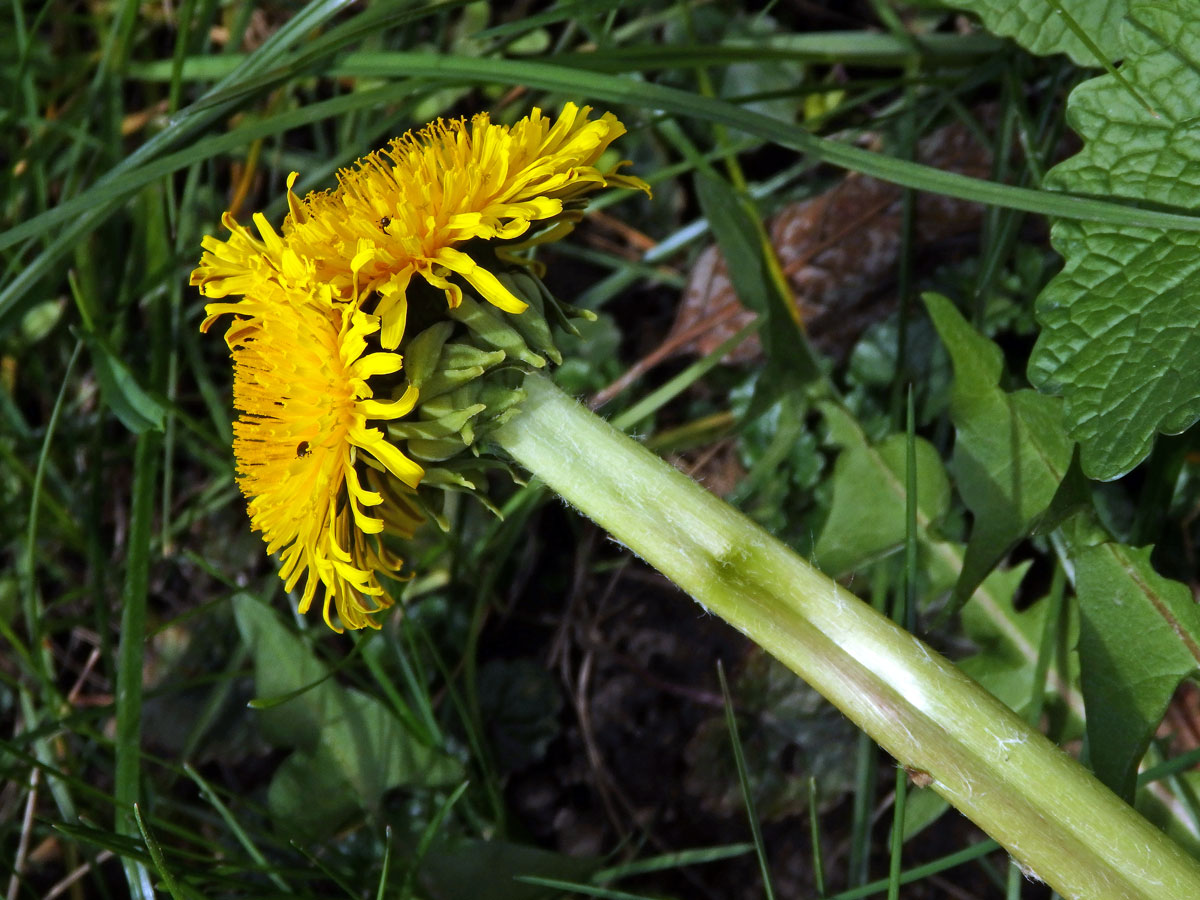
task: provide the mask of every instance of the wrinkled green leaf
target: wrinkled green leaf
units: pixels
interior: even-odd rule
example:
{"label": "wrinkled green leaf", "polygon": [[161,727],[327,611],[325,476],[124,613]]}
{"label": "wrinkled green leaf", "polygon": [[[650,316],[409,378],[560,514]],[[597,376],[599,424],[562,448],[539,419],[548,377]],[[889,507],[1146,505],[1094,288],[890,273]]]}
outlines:
{"label": "wrinkled green leaf", "polygon": [[[949,5],[975,13],[990,32],[1012,38],[1031,52],[1041,55],[1065,53],[1077,64],[1096,67],[1099,63],[1094,53],[1068,26],[1061,15],[1048,0],[949,0]],[[1131,0],[1060,0],[1060,5],[1079,25],[1111,62],[1123,56],[1121,32]]]}
{"label": "wrinkled green leaf", "polygon": [[273,814],[290,830],[311,838],[336,828],[351,810],[376,808],[384,792],[400,785],[442,786],[461,780],[461,764],[441,751],[418,742],[383,703],[359,691],[340,686],[294,632],[288,630],[273,611],[248,595],[238,594],[233,602],[239,630],[254,656],[255,686],[260,697],[294,697],[259,710],[258,716],[265,737],[277,745],[298,749],[278,770],[268,794]]}
{"label": "wrinkled green leaf", "polygon": [[[902,434],[891,435],[875,447],[869,444],[856,421],[840,406],[827,403],[821,406],[833,440],[843,448],[834,469],[832,507],[814,551],[814,560],[825,572],[839,576],[900,548],[906,534],[905,507],[906,437]],[[923,533],[929,524],[944,516],[949,506],[950,486],[936,449],[925,440],[916,438],[918,513],[918,523]]]}
{"label": "wrinkled green leaf", "polygon": [[[1072,436],[1080,442],[1082,467],[1089,477],[1108,481],[1129,471],[1149,453],[1156,433],[1177,434],[1200,418],[1200,329],[1196,328],[1196,299],[1200,294],[1200,238],[1177,231],[1062,221],[1053,226],[1052,243],[1065,259],[1065,266],[1040,295],[1036,310],[1043,328],[1030,363],[1029,377],[1042,391],[1063,396]],[[1047,185],[1063,191],[1130,198],[1151,206],[1200,207],[1200,157],[1196,152],[1196,99],[1200,90],[1200,6],[1188,0],[1166,0],[1152,7],[1134,3],[1129,15],[1138,27],[1125,30],[1130,52],[1121,73],[1157,112],[1157,119],[1116,79],[1107,75],[1082,84],[1070,96],[1067,119],[1086,142],[1083,150],[1048,173]]]}
{"label": "wrinkled green leaf", "polygon": [[1071,462],[1073,447],[1062,422],[1061,400],[1026,390],[1008,394],[999,387],[1003,369],[1003,354],[995,344],[974,330],[949,300],[933,293],[923,297],[956,371],[950,411],[957,433],[951,466],[957,487],[974,519],[961,574],[956,585],[952,605],[963,603],[1013,545],[1032,531],[1049,506]]}
{"label": "wrinkled green leaf", "polygon": [[1159,576],[1150,564],[1151,548],[1135,548],[1113,543],[1103,543],[1073,552],[1081,619],[1079,650],[1091,765],[1102,781],[1127,798],[1133,790],[1137,766],[1180,680],[1200,668],[1200,610],[1186,585]]}

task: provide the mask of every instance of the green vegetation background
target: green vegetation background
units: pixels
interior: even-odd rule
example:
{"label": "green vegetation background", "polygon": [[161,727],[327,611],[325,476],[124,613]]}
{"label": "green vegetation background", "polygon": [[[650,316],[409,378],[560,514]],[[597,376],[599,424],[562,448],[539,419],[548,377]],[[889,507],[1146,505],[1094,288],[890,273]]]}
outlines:
{"label": "green vegetation background", "polygon": [[[1096,20],[1091,48],[1065,32],[1014,30],[1042,59],[937,6],[884,3],[621,3],[266,4],[193,0],[162,6],[117,3],[11,5],[0,20],[4,277],[0,287],[0,776],[0,845],[8,897],[551,897],[556,896],[871,896],[914,881],[905,896],[1044,896],[977,832],[901,777],[815,696],[536,488],[495,484],[502,520],[464,497],[418,536],[407,555],[416,573],[382,632],[342,636],[292,614],[232,479],[228,358],[221,340],[197,334],[203,304],[186,277],[226,208],[281,219],[286,173],[300,171],[300,189],[329,187],[337,169],[410,127],[487,108],[499,122],[572,100],[615,111],[631,130],[618,149],[655,188],[654,200],[613,192],[591,206],[600,216],[545,256],[553,291],[600,314],[557,377],[572,392],[594,395],[663,343],[697,255],[718,242],[741,300],[762,314],[764,357],[737,365],[678,357],[630,383],[604,410],[659,451],[706,472],[731,501],[875,603],[895,609],[990,688],[1129,792],[1144,760],[1139,806],[1192,847],[1199,834],[1187,692],[1172,706],[1176,733],[1151,741],[1178,684],[1198,663],[1175,642],[1196,630],[1192,598],[1198,483],[1189,432],[1194,403],[1189,342],[1173,345],[1184,393],[1114,425],[1089,406],[1097,357],[1046,362],[1074,337],[1045,344],[1030,377],[1067,401],[1030,391],[1024,377],[1040,327],[1062,334],[1072,323],[1034,302],[1050,283],[1070,303],[1041,215],[1100,223],[1055,237],[1077,274],[1101,227],[1182,228],[1191,196],[1053,179],[1079,198],[1040,190],[1048,168],[1079,148],[1064,125],[1067,93],[1130,49]],[[838,353],[811,353],[789,318],[759,222],[840,182],[844,168],[990,205],[975,227],[932,257],[918,246],[913,194],[902,197],[897,268],[874,292],[880,308]],[[921,139],[953,122],[991,148],[991,180],[971,181],[912,162]],[[1110,301],[1136,311],[1137,289],[1156,301],[1152,350],[1186,323],[1188,289],[1138,286],[1132,274]],[[1158,105],[1158,101],[1109,80],[1079,94],[1073,123],[1088,140],[1089,98]],[[1078,600],[1122,594],[1137,615],[1121,619]],[[1140,369],[1100,387],[1135,395],[1153,380]],[[962,2],[1007,34],[996,4]],[[919,576],[906,602],[891,606],[904,569]],[[1175,69],[1146,50],[1146,80]],[[895,786],[910,793],[902,821],[891,817]],[[1124,140],[1093,168],[1119,169]],[[1021,474],[1021,492],[1006,491],[998,472]],[[1172,632],[1158,608],[1174,610],[1183,628]],[[915,477],[915,521],[903,513]],[[717,658],[732,679],[723,695]]]}

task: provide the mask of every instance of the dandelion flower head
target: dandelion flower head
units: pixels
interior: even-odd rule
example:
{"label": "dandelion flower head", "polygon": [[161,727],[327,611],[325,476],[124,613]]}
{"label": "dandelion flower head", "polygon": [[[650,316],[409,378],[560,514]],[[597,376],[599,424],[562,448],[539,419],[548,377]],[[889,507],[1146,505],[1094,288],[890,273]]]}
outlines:
{"label": "dandelion flower head", "polygon": [[561,238],[579,217],[583,197],[607,185],[649,190],[642,180],[595,167],[601,155],[626,129],[611,112],[589,120],[590,107],[567,103],[555,122],[536,110],[512,126],[492,124],[486,112],[467,120],[438,121],[417,132],[408,133],[338,173],[338,187],[299,198],[291,191],[297,175],[288,178],[289,212],[279,237],[261,216],[255,217],[263,242],[233,235],[229,242],[206,241],[206,253],[192,280],[211,298],[245,292],[248,268],[256,268],[255,277],[285,281],[312,280],[329,286],[335,297],[363,305],[372,298],[378,301],[372,312],[382,318],[381,346],[394,350],[403,335],[407,310],[407,290],[414,274],[444,292],[451,307],[459,304],[464,282],[483,298],[508,313],[521,313],[527,305],[461,247],[473,239],[509,241],[525,238],[536,225],[550,228],[518,246]]}
{"label": "dandelion flower head", "polygon": [[[529,305],[475,258],[472,241],[497,241],[505,248],[480,259],[518,262],[504,253],[561,237],[573,227],[588,194],[607,185],[649,190],[642,180],[596,167],[608,146],[626,130],[611,112],[589,120],[590,108],[568,103],[555,121],[536,110],[512,126],[493,125],[487,115],[435,123],[401,137],[338,173],[338,187],[299,198],[293,191],[296,172],[287,180],[289,213],[278,232],[262,214],[252,216],[258,237],[225,214],[229,238],[204,237],[202,258],[190,279],[209,300],[202,331],[223,315],[233,316],[225,337],[234,362],[234,403],[241,414],[234,426],[234,453],[253,528],[262,532],[269,554],[280,553],[282,578],[289,593],[305,578],[299,609],[306,612],[321,587],[325,621],[336,630],[378,625],[373,614],[393,604],[378,576],[398,577],[402,561],[385,545],[384,534],[407,538],[424,519],[416,490],[426,472],[393,439],[405,433],[444,434],[422,425],[407,433],[397,419],[445,405],[444,398],[426,399],[407,378],[398,348],[405,339],[409,287],[415,275],[445,295],[448,310],[461,305],[465,287],[506,313],[523,313]],[[456,426],[469,434],[468,420],[486,407],[475,403]]]}
{"label": "dandelion flower head", "polygon": [[233,321],[225,337],[234,361],[234,405],[242,412],[233,429],[239,486],[247,499],[253,529],[263,532],[269,554],[281,553],[281,575],[289,592],[307,575],[299,610],[307,611],[320,585],[324,587],[323,611],[326,622],[337,631],[332,612],[350,629],[376,625],[371,615],[393,603],[378,581],[377,572],[395,575],[401,563],[379,539],[384,529],[408,538],[422,517],[405,497],[405,488],[415,488],[424,472],[395,447],[368,421],[396,419],[412,411],[417,391],[410,387],[394,400],[375,399],[368,379],[397,373],[403,364],[399,353],[367,351],[367,339],[379,329],[378,320],[317,290],[313,296],[289,297],[277,288],[257,303],[259,314]]}

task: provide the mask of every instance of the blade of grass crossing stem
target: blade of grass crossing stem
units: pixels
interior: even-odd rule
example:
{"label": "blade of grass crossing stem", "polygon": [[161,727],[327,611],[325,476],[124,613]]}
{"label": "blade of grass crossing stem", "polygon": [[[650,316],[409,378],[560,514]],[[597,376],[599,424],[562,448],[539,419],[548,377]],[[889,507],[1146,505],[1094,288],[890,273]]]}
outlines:
{"label": "blade of grass crossing stem", "polygon": [[495,822],[503,823],[506,811],[503,799],[497,786],[499,782],[491,754],[481,737],[481,733],[465,698],[455,684],[454,674],[441,656],[431,635],[423,627],[418,633],[423,638],[429,653],[444,680],[453,705],[461,721],[474,759],[481,770],[484,787]]}
{"label": "blade of grass crossing stem", "polygon": [[[894,619],[912,633],[915,629],[916,597],[916,585],[918,574],[917,477],[913,388],[910,382],[907,389],[906,406],[906,521],[904,577],[894,611]],[[908,774],[903,766],[897,766],[895,773],[893,819],[891,835],[888,893],[888,900],[898,900],[903,849]]]}
{"label": "blade of grass crossing stem", "polygon": [[513,879],[520,883],[554,889],[562,892],[607,900],[658,900],[658,898],[640,894],[635,894],[618,890],[556,879],[533,876],[516,875]]}
{"label": "blade of grass crossing stem", "polygon": [[1057,217],[1170,230],[1200,231],[1200,216],[1138,208],[1115,202],[1003,185],[889,157],[828,138],[817,137],[803,127],[725,102],[662,85],[551,63],[400,51],[357,54],[360,76],[425,76],[456,83],[520,84],[526,87],[586,96],[597,102],[625,104],[638,109],[660,109],[678,116],[719,122],[813,157],[821,161],[915,189]]}
{"label": "blade of grass crossing stem", "polygon": [[739,783],[748,815],[753,841],[758,859],[763,880],[764,896],[769,900],[775,900],[766,853],[740,739],[731,696],[722,663],[718,660],[717,670],[723,697],[726,722],[729,731]]}
{"label": "blade of grass crossing stem", "polygon": [[1044,707],[1048,676],[1050,665],[1059,641],[1066,577],[1065,570],[1060,562],[1056,562],[1050,589],[1047,599],[1048,607],[1046,611],[1031,688],[1031,696],[1026,719],[1032,724],[1040,722]]}
{"label": "blade of grass crossing stem", "polygon": [[637,875],[707,863],[743,855],[754,850],[753,843],[740,843],[728,845],[693,849],[659,855],[599,870],[591,877],[591,881],[598,885]]}
{"label": "blade of grass crossing stem", "polygon": [[[343,874],[332,868],[327,862],[316,855],[297,841],[293,840],[289,842],[294,849],[301,854],[317,869],[334,883],[352,900],[360,900],[361,892],[357,886],[350,883]],[[285,896],[294,896],[294,892],[289,889]]]}
{"label": "blade of grass crossing stem", "polygon": [[390,825],[385,827],[385,836],[384,857],[381,869],[380,877],[376,894],[376,900],[384,900],[390,872],[392,837],[392,830]]}
{"label": "blade of grass crossing stem", "polygon": [[23,610],[30,639],[29,647],[33,649],[29,658],[35,667],[31,674],[37,678],[48,702],[54,698],[56,690],[50,671],[52,656],[42,640],[41,627],[43,620],[40,595],[36,580],[36,552],[39,515],[41,507],[42,489],[45,479],[51,445],[55,436],[71,377],[82,350],[83,342],[77,340],[64,372],[62,382],[50,414],[35,470],[32,485],[25,547],[20,570],[22,583]]}
{"label": "blade of grass crossing stem", "polygon": [[141,813],[140,804],[134,802],[133,809],[136,822],[152,861],[163,881],[168,892],[174,900],[185,900],[173,875],[167,866],[161,847],[146,826]]}
{"label": "blade of grass crossing stem", "polygon": [[[916,867],[903,873],[900,878],[901,884],[909,884],[969,862],[978,860],[1002,848],[994,841],[989,839],[958,852]],[[834,895],[827,900],[859,900],[882,893],[887,890],[891,879],[881,879]]]}
{"label": "blade of grass crossing stem", "polygon": [[213,807],[242,847],[255,863],[268,873],[268,876],[276,886],[286,893],[290,890],[288,884],[275,872],[271,870],[271,865],[254,843],[236,818],[208,783],[189,763],[185,761],[183,768],[188,777],[196,784],[205,800]]}
{"label": "blade of grass crossing stem", "polygon": [[661,386],[645,396],[632,406],[612,419],[614,427],[627,431],[640,423],[687,389],[723,360],[726,354],[738,346],[761,327],[762,319],[756,318],[724,341],[710,353],[688,366]]}
{"label": "blade of grass crossing stem", "polygon": [[408,900],[412,895],[417,873],[424,858],[432,844],[449,812],[466,791],[469,781],[463,781],[442,804],[422,833],[403,881],[399,895],[400,900]]}
{"label": "blade of grass crossing stem", "polygon": [[1015,861],[1010,860],[1007,874],[1006,893],[1006,900],[1020,900],[1021,888],[1024,877]]}
{"label": "blade of grass crossing stem", "polygon": [[895,771],[893,821],[891,832],[888,887],[888,900],[898,900],[901,883],[904,833],[904,824],[907,796],[907,785],[908,777],[905,769],[898,765]]}
{"label": "blade of grass crossing stem", "polygon": [[[913,306],[911,293],[915,198],[912,188],[906,188],[902,191],[900,234],[901,243],[899,253],[896,294],[899,300],[899,318],[897,332],[896,373],[894,382],[893,409],[898,411],[901,386],[909,380],[908,338]],[[911,84],[906,86],[904,107],[900,120],[900,152],[903,159],[911,161],[915,158],[916,138],[916,92]],[[876,1],[876,7],[884,5]]]}
{"label": "blade of grass crossing stem", "polygon": [[[146,612],[151,546],[151,528],[157,479],[160,437],[158,432],[148,431],[138,437],[135,452],[130,522],[127,540],[126,569],[119,643],[117,676],[114,797],[116,817],[115,828],[120,834],[132,834],[135,824],[129,820],[133,805],[139,799],[143,656],[146,625]],[[148,872],[141,862],[125,858],[123,864],[132,895],[135,900],[151,900],[153,896]]]}
{"label": "blade of grass crossing stem", "polygon": [[809,819],[812,848],[812,866],[814,879],[819,898],[824,898],[826,894],[824,874],[823,855],[821,845],[818,809],[818,794],[815,776],[810,775],[808,781],[808,793]]}
{"label": "blade of grass crossing stem", "polygon": [[916,601],[919,572],[918,551],[918,492],[915,433],[914,392],[910,382],[907,392],[906,425],[906,512],[905,565],[902,597],[899,603],[895,620],[911,633],[916,631]]}
{"label": "blade of grass crossing stem", "polygon": [[[869,877],[871,812],[878,775],[879,753],[876,743],[864,732],[859,732],[856,750],[855,789],[852,809],[851,840],[848,883],[852,886],[865,884]],[[883,564],[877,564],[873,570],[871,590],[872,608],[882,613],[886,610],[889,591],[889,568]]]}

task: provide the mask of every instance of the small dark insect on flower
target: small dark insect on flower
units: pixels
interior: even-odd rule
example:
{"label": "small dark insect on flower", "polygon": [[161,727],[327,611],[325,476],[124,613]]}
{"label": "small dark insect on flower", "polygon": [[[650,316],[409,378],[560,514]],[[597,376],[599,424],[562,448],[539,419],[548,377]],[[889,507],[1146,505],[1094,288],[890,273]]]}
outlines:
{"label": "small dark insect on flower", "polygon": [[296,453],[297,457],[305,457],[311,452],[310,447],[310,443],[307,441],[301,441],[297,446]]}
{"label": "small dark insect on flower", "polygon": [[391,217],[385,216],[380,219],[379,224],[381,229],[386,230],[391,223]]}

